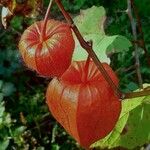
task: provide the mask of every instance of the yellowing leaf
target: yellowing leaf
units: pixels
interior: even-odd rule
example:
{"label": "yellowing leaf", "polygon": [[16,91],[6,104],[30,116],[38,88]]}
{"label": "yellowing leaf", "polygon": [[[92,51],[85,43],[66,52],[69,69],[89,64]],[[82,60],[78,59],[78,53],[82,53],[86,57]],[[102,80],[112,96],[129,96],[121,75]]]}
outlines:
{"label": "yellowing leaf", "polygon": [[106,13],[104,7],[98,7],[94,6],[85,10],[81,10],[80,15],[74,18],[74,21],[81,33],[81,34],[85,35],[90,34],[95,34],[100,33],[101,35],[105,34],[104,30],[104,26],[103,26],[106,16],[105,17]]}

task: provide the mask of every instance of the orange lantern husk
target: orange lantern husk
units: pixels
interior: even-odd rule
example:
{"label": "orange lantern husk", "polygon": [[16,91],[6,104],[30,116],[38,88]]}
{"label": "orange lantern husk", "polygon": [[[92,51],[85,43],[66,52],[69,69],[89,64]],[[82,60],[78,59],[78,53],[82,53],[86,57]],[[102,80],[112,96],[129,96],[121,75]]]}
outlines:
{"label": "orange lantern husk", "polygon": [[[84,68],[86,61],[81,61],[79,62],[74,62],[62,76],[60,79],[54,78],[50,83],[47,90],[46,97],[48,106],[52,114],[59,123],[65,128],[68,133],[72,136],[85,148],[89,148],[90,145],[98,140],[103,138],[111,132],[115,126],[120,114],[121,110],[121,102],[118,97],[114,93],[114,92],[110,86],[106,81],[103,76],[99,71],[94,63],[90,60],[88,69],[87,73]],[[118,87],[118,79],[117,77],[109,65],[103,62],[103,66],[113,81]]]}
{"label": "orange lantern husk", "polygon": [[[58,77],[62,75],[70,65],[75,44],[72,34],[71,27],[67,24],[59,21],[53,20],[52,19],[47,22],[45,30],[43,30],[44,22],[45,21],[42,21],[36,22],[25,30],[23,34],[19,43],[19,50],[24,61],[27,66],[28,67],[33,70],[37,71],[41,76],[52,77],[58,76],[56,77]],[[42,31],[46,31],[43,35]]]}

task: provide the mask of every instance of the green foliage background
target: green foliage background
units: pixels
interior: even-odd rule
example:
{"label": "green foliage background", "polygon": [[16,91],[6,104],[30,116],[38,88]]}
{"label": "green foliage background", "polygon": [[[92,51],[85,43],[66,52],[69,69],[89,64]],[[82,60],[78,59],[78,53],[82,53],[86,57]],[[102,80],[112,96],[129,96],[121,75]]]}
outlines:
{"label": "green foliage background", "polygon": [[[60,127],[49,112],[46,104],[44,95],[48,82],[49,84],[50,79],[45,79],[33,72],[27,69],[23,63],[19,54],[17,46],[21,34],[27,26],[28,26],[35,20],[30,18],[25,18],[22,16],[16,15],[11,21],[8,29],[4,30],[0,24],[0,150],[11,149],[21,149],[25,150],[32,149],[43,150],[47,149],[56,150],[74,150],[81,149],[77,143]],[[105,7],[108,18],[105,27],[105,33],[110,36],[118,34],[125,36],[132,41],[132,37],[130,23],[127,14],[121,11],[127,8],[126,0],[76,0],[63,0],[63,3],[66,9],[74,16],[79,14],[80,9],[85,9],[93,6],[93,5]],[[134,64],[133,48],[130,48],[130,50],[123,53],[116,53],[111,58],[111,65],[120,78],[120,86],[123,91],[132,91],[138,88],[136,73],[134,69],[126,70]],[[150,4],[149,0],[140,1],[138,0],[134,0],[137,6],[141,17],[144,35],[147,48],[150,54],[150,32],[149,28],[150,24]],[[140,50],[141,72],[145,83],[150,83],[150,70],[142,50]],[[133,115],[130,116],[131,120],[128,125],[139,122],[136,116],[140,116],[149,113],[147,103],[137,106],[137,109],[132,111]],[[131,149],[139,149],[145,146],[142,144],[135,145],[136,148],[129,143],[125,144],[126,137],[124,136],[114,142],[114,141],[109,140],[117,145],[117,141],[121,143],[121,147],[127,147]],[[144,134],[142,138],[146,141],[146,137],[148,132],[146,129],[149,129],[147,124],[150,124],[149,120],[143,120],[143,124],[148,128],[143,129],[139,126],[139,130],[143,130]],[[59,19],[62,18],[58,8],[54,6],[52,14]],[[45,0],[43,5],[46,7],[49,1]],[[127,121],[127,114],[123,119]],[[128,135],[132,137],[132,133],[130,131]],[[94,146],[99,149],[100,144]],[[104,148],[103,145],[102,143],[100,148]],[[38,17],[42,19],[42,16]],[[134,133],[134,127],[132,127]],[[111,145],[108,143],[111,149]]]}

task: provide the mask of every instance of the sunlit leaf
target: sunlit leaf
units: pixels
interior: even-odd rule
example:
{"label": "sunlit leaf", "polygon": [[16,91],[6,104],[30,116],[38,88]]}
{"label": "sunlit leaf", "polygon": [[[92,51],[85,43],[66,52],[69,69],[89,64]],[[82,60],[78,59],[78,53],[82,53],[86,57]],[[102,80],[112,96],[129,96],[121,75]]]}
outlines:
{"label": "sunlit leaf", "polygon": [[104,7],[98,7],[94,6],[85,10],[81,10],[80,15],[74,18],[74,21],[80,31],[83,35],[92,34],[98,34],[105,35],[104,28],[104,22],[106,17],[106,13]]}
{"label": "sunlit leaf", "polygon": [[8,112],[5,116],[4,121],[3,119],[3,124],[8,127],[12,126],[11,125],[11,120],[12,122],[10,114]]}
{"label": "sunlit leaf", "polygon": [[10,139],[7,139],[3,141],[0,141],[0,150],[6,150],[8,146],[10,141],[8,140]]}
{"label": "sunlit leaf", "polygon": [[[110,59],[108,58],[107,54],[109,55],[114,53],[123,52],[127,51],[131,45],[130,41],[125,37],[119,35],[109,36],[105,35],[104,28],[104,21],[106,17],[105,14],[105,9],[102,7],[96,7],[94,6],[90,8],[82,11],[80,15],[74,18],[75,23],[86,41],[91,41],[92,39],[93,45],[93,49],[96,53],[99,59],[103,62],[107,62],[108,64],[110,63]],[[75,50],[73,56],[73,60],[84,60],[87,58],[87,54],[85,50],[83,50],[83,49],[79,43],[75,35],[74,34],[76,45]]]}
{"label": "sunlit leaf", "polygon": [[130,116],[127,123],[127,132],[123,135],[121,135],[118,139],[115,144],[116,146],[120,146],[129,149],[133,149],[139,146],[141,146],[145,144],[150,142],[150,105],[148,104],[142,104],[135,109],[130,112]]}
{"label": "sunlit leaf", "polygon": [[13,131],[14,136],[16,136],[21,135],[24,130],[25,132],[26,127],[22,126],[21,126],[17,128]]}

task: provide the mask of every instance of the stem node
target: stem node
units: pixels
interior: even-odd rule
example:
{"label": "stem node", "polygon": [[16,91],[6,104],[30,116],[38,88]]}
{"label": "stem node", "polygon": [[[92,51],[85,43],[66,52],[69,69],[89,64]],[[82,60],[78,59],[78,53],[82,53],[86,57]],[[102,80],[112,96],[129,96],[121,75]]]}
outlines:
{"label": "stem node", "polygon": [[[89,56],[94,62],[99,70],[102,74],[105,79],[111,87],[112,89],[118,97],[118,98],[122,100],[125,99],[133,98],[138,97],[150,95],[150,90],[147,90],[138,92],[126,93],[122,93],[118,87],[117,87],[108,74],[104,68],[101,62],[98,58],[95,52],[93,51],[92,46],[92,45],[88,43],[90,42],[86,42],[76,26],[73,21],[71,17],[66,11],[60,0],[55,0],[55,1],[65,18],[69,25],[70,24],[72,28],[72,29],[74,32],[81,46],[86,50],[89,55]],[[128,9],[127,10],[128,15],[130,11],[129,9]]]}

